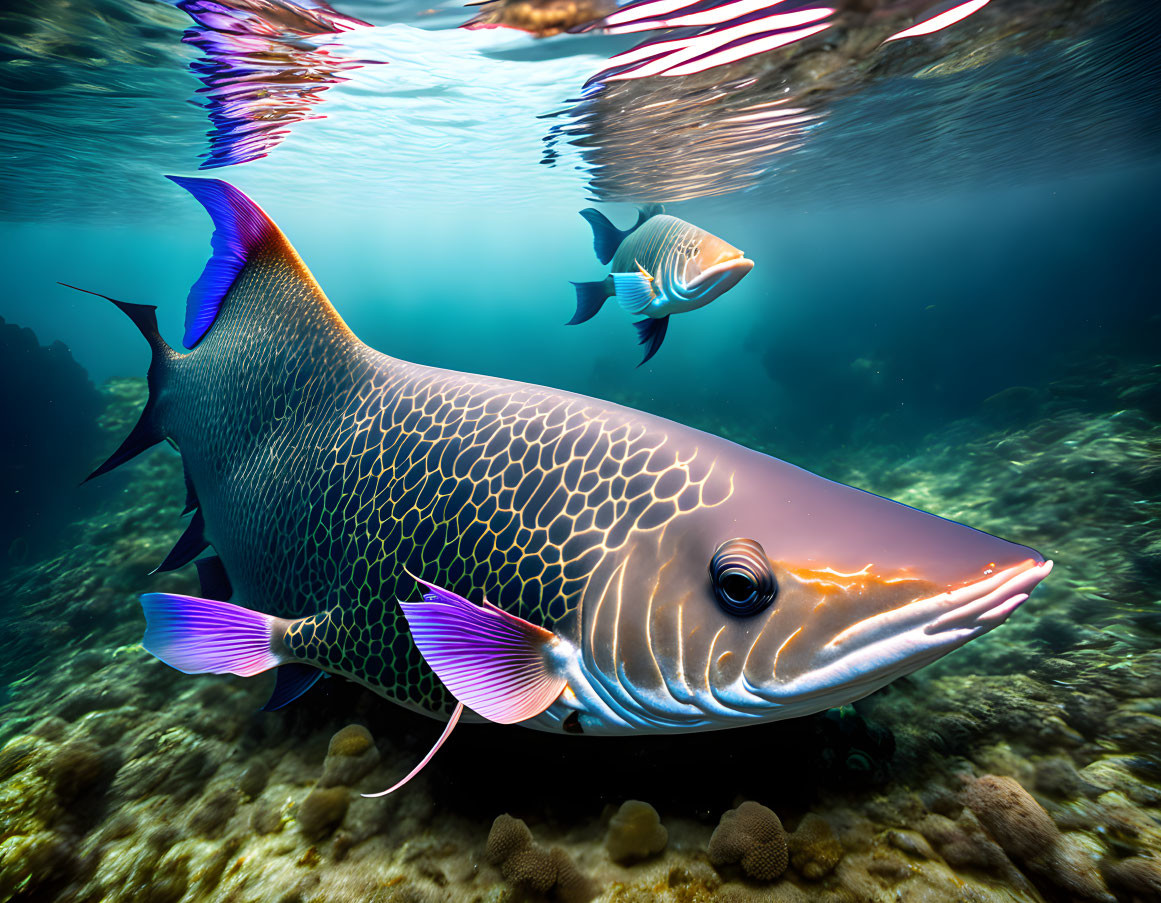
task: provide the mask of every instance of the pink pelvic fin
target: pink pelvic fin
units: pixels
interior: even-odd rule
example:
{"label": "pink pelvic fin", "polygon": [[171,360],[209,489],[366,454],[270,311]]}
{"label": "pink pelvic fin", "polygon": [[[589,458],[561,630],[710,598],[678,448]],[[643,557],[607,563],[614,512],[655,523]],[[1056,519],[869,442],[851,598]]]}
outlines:
{"label": "pink pelvic fin", "polygon": [[422,760],[402,779],[384,791],[367,794],[360,794],[364,797],[373,798],[386,796],[401,788],[412,780],[415,776],[419,774],[445,742],[458,722],[462,714],[464,707],[463,703],[458,702],[449,721],[438,740]]}
{"label": "pink pelvic fin", "polygon": [[549,707],[561,693],[568,681],[553,671],[545,653],[555,637],[553,633],[507,612],[487,602],[480,606],[444,589],[419,581],[427,589],[422,602],[400,603],[415,642],[426,662],[460,702],[489,720],[501,723],[516,723],[536,716]]}

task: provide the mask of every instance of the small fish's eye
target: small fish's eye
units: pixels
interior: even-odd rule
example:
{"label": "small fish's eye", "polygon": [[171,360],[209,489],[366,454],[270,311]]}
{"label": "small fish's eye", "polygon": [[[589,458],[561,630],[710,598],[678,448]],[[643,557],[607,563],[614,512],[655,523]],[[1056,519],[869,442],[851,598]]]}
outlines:
{"label": "small fish's eye", "polygon": [[774,600],[777,594],[777,586],[767,558],[760,544],[750,539],[739,538],[729,540],[718,547],[710,561],[709,570],[711,580],[718,603],[727,613],[742,617],[752,616],[766,609]]}

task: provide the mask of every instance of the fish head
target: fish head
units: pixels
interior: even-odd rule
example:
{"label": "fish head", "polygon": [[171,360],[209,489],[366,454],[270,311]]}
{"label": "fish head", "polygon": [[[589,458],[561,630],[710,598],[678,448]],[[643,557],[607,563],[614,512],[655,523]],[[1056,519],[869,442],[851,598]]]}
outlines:
{"label": "fish head", "polygon": [[681,272],[682,294],[698,298],[702,305],[713,300],[734,286],[753,269],[754,263],[740,250],[714,235],[696,228],[683,245],[687,259]]}
{"label": "fish head", "polygon": [[[804,715],[852,702],[1002,624],[1050,571],[1052,564],[1031,548],[823,478],[773,458],[718,440],[725,451],[714,458],[687,511],[679,511],[657,529],[635,532],[583,600],[575,685],[582,727],[593,732],[705,730]],[[686,468],[696,473],[696,458]]]}

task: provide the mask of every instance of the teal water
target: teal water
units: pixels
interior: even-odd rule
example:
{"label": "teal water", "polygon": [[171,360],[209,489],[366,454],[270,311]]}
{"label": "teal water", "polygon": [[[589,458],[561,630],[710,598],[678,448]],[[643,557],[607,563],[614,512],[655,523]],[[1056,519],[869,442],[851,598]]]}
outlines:
{"label": "teal water", "polygon": [[[279,136],[256,159],[199,172],[211,147],[190,16],[172,4],[110,1],[8,5],[0,13],[1,244],[5,258],[0,621],[14,648],[0,673],[0,900],[881,900],[1161,900],[1161,457],[1161,386],[1155,248],[1161,225],[1161,17],[1146,3],[996,1],[943,33],[883,47],[866,39],[881,22],[919,16],[923,3],[839,3],[835,28],[803,43],[691,76],[623,81],[595,95],[584,84],[641,36],[592,33],[536,38],[511,29],[460,30],[472,10],[407,3],[334,3],[337,12],[369,24],[336,34],[282,36],[317,69],[262,49],[244,63],[268,68],[262,100],[281,96]],[[1038,548],[1057,569],[1004,627],[852,707],[780,724],[657,741],[582,741],[493,726],[461,729],[405,799],[371,802],[324,787],[341,762],[327,742],[344,725],[366,725],[379,752],[339,788],[382,789],[412,766],[434,740],[433,724],[337,678],[281,713],[256,714],[269,689],[263,678],[184,677],[152,661],[141,648],[140,592],[197,592],[192,574],[148,575],[183,529],[180,461],[163,448],[101,482],[77,485],[122,440],[142,402],[149,349],[116,309],[59,281],[157,308],[163,335],[178,345],[186,295],[209,256],[210,218],[164,174],[222,177],[247,193],[279,224],[356,335],[402,360],[542,384],[628,405],[709,431],[834,478]],[[624,228],[649,201],[729,241],[756,262],[752,274],[705,309],[673,317],[663,348],[642,368],[631,319],[613,306],[575,327],[572,281],[603,279],[580,208],[596,205]],[[747,798],[771,806],[791,834],[790,869],[771,883],[715,861],[710,836],[722,814]],[[538,844],[563,848],[589,884],[538,891],[489,858],[489,826],[504,811],[527,821]],[[665,849],[622,860],[607,841],[614,809],[632,797],[651,803],[670,832]],[[1002,811],[1025,813],[1044,855],[1024,850]],[[748,119],[774,100],[803,111],[793,123]],[[290,2],[231,5],[285,23]]]}

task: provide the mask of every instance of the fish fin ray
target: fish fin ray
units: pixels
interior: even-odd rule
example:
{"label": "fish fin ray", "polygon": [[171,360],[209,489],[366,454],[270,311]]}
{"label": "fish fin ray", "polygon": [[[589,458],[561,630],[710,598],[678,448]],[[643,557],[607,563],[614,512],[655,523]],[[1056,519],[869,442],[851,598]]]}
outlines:
{"label": "fish fin ray", "polygon": [[217,601],[228,601],[233,594],[232,586],[220,557],[215,555],[200,558],[195,561],[200,585],[201,596],[207,599]]}
{"label": "fish fin ray", "polygon": [[598,313],[610,295],[606,279],[594,282],[573,282],[576,292],[576,312],[566,325],[577,325],[590,319]]}
{"label": "fish fin ray", "polygon": [[[279,265],[254,274],[260,291],[263,282],[269,283],[269,290],[260,293],[275,316],[280,298],[309,299],[324,309],[326,317],[347,328],[297,253],[278,227],[262,209],[241,191],[223,180],[215,179],[168,176],[171,181],[188,191],[200,202],[212,218],[215,228],[211,241],[212,255],[201,275],[190,291],[187,301],[183,345],[192,350],[209,331],[229,301],[232,289],[257,263],[276,261]],[[286,275],[290,276],[297,284],[288,290]]]}
{"label": "fish fin ray", "polygon": [[566,678],[554,672],[546,657],[547,647],[555,638],[551,632],[487,603],[481,607],[451,592],[421,581],[427,589],[421,602],[400,604],[409,625],[412,638],[428,664],[457,700],[489,720],[501,723],[514,723],[534,717],[552,705],[567,683]]}
{"label": "fish fin ray", "polygon": [[614,284],[615,294],[619,305],[622,309],[631,314],[640,314],[650,306],[656,297],[653,281],[642,271],[634,273],[612,273],[612,279]]}
{"label": "fish fin ray", "polygon": [[135,426],[113,454],[87,477],[84,482],[106,473],[123,464],[167,438],[157,410],[157,399],[167,367],[177,356],[173,349],[162,339],[158,328],[155,306],[122,302],[100,293],[61,282],[62,286],[107,300],[128,316],[149,344],[152,354],[148,375],[149,398]]}
{"label": "fish fin ray", "polygon": [[293,662],[282,665],[276,669],[276,682],[268,701],[261,707],[261,711],[275,711],[287,705],[302,696],[312,688],[324,674],[320,669],[303,663]]}
{"label": "fish fin ray", "polygon": [[613,258],[617,250],[626,238],[642,225],[648,217],[640,213],[637,222],[630,228],[626,230],[618,230],[606,216],[594,208],[586,208],[580,211],[580,215],[589,223],[593,231],[594,241],[594,250],[599,261],[603,264],[608,264]]}
{"label": "fish fin ray", "polygon": [[140,597],[147,624],[142,642],[145,649],[166,664],[185,673],[231,673],[242,676],[254,676],[286,662],[287,653],[275,651],[285,631],[285,621],[227,602],[166,593],[150,593]]}
{"label": "fish fin ray", "polygon": [[187,565],[210,545],[204,534],[205,524],[204,517],[200,509],[196,509],[186,529],[162,562],[156,567],[152,573],[172,571]]}
{"label": "fish fin ray", "polygon": [[639,339],[638,344],[647,345],[645,354],[638,366],[642,365],[651,359],[656,354],[664,340],[667,331],[669,316],[661,318],[648,318],[634,323]]}

